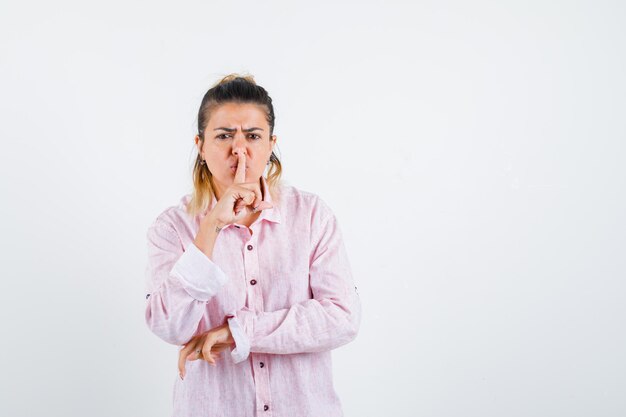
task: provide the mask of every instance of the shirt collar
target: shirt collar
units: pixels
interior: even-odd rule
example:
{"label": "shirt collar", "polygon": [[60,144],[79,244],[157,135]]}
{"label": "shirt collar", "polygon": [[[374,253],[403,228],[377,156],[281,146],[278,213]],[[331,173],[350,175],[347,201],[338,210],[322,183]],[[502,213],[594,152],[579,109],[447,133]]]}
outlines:
{"label": "shirt collar", "polygon": [[258,221],[265,220],[280,224],[281,222],[281,217],[280,212],[278,206],[278,202],[273,201],[270,191],[269,186],[264,176],[261,176],[261,185],[263,196],[263,200],[272,204],[274,206],[271,208],[262,210]]}

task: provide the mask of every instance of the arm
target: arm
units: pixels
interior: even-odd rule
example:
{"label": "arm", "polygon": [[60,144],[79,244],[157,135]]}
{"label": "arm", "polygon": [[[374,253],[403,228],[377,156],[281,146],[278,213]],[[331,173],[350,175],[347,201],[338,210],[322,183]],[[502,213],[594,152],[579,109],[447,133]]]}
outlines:
{"label": "arm", "polygon": [[146,300],[145,320],[151,331],[166,342],[181,346],[193,337],[205,311],[207,302],[218,292],[228,279],[224,272],[194,244],[190,244],[188,248],[184,251],[178,235],[172,226],[161,220],[157,219],[147,231],[148,249],[148,263],[146,269]]}
{"label": "arm", "polygon": [[356,337],[360,325],[361,309],[360,300],[354,284],[349,263],[339,227],[335,217],[331,212],[322,222],[315,241],[310,263],[310,282],[313,298],[296,304],[288,308],[270,312],[255,312],[245,308],[231,313],[228,317],[228,322],[236,347],[231,353],[234,362],[238,363],[246,359],[250,352],[285,354],[326,351],[336,348],[351,341]]}

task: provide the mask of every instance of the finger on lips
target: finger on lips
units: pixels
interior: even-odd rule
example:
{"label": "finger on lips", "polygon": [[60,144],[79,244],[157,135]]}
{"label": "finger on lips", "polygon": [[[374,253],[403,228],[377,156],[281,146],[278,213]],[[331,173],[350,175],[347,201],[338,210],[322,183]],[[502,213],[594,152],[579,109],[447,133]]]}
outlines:
{"label": "finger on lips", "polygon": [[238,162],[236,171],[235,176],[235,183],[245,183],[246,167],[246,158],[245,153],[241,152],[238,152]]}
{"label": "finger on lips", "polygon": [[[240,199],[235,208],[235,213],[238,214],[246,206],[251,205],[250,211],[254,213],[254,212],[265,209],[272,208],[272,205],[264,201],[259,185],[250,190],[253,194],[244,198]],[[245,184],[246,180],[246,154],[243,152],[238,152],[238,162],[234,182],[237,184]],[[245,201],[249,200],[249,198],[253,198],[251,202],[246,204]]]}

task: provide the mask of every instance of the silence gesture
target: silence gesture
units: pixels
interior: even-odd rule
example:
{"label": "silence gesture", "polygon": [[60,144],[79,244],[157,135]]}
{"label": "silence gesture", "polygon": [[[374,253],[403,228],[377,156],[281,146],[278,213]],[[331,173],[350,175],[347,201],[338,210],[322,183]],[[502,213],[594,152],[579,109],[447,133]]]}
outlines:
{"label": "silence gesture", "polygon": [[248,215],[264,209],[273,208],[272,204],[264,201],[261,190],[260,179],[255,179],[251,182],[246,182],[246,154],[241,150],[237,152],[238,160],[233,184],[227,188],[207,217],[222,226],[226,224],[231,224],[242,220]]}

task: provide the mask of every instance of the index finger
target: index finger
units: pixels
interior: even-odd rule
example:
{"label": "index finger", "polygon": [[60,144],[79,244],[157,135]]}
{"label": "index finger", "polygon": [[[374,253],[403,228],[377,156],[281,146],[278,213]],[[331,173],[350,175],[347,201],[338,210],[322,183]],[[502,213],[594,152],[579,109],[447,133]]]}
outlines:
{"label": "index finger", "polygon": [[238,156],[238,163],[234,181],[236,183],[245,183],[246,165],[246,157],[244,153],[239,151]]}

